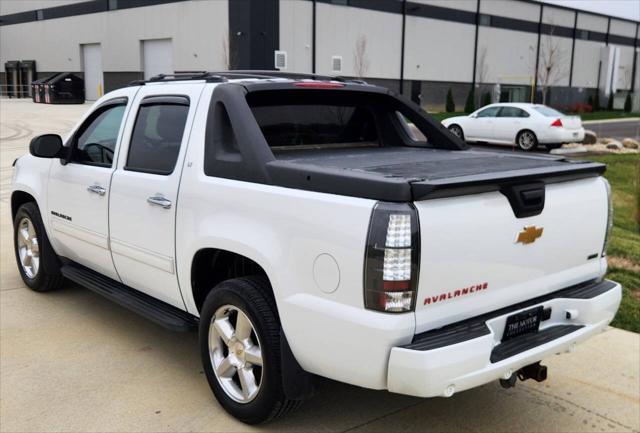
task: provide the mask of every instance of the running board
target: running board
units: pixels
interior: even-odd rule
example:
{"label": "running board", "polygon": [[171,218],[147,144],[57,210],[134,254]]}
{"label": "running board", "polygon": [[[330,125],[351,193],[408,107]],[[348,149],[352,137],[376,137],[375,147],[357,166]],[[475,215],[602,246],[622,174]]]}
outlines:
{"label": "running board", "polygon": [[186,312],[105,276],[82,266],[75,264],[67,264],[60,269],[64,277],[97,293],[123,306],[170,330],[184,332],[192,331],[198,329],[198,318]]}

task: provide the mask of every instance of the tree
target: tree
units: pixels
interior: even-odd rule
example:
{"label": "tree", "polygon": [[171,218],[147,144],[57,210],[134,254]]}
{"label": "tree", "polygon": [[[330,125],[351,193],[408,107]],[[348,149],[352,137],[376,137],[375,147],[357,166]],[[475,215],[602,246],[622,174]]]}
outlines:
{"label": "tree", "polygon": [[[483,46],[478,54],[476,68],[476,83],[480,85],[486,82],[489,71],[489,66],[487,60],[487,46]],[[479,90],[478,95],[478,105],[481,105],[481,93]]]}
{"label": "tree", "polygon": [[357,78],[363,78],[366,74],[369,67],[369,62],[368,57],[366,52],[367,46],[367,39],[365,35],[360,35],[356,41],[354,50],[353,54],[354,64],[354,70]]}
{"label": "tree", "polygon": [[554,37],[555,26],[551,25],[549,32],[540,39],[540,51],[539,64],[537,74],[538,86],[542,94],[542,103],[546,105],[549,88],[564,79],[568,76],[568,65],[567,52],[562,46],[562,40],[558,37]]}
{"label": "tree", "polygon": [[599,91],[597,90],[594,96],[593,101],[593,110],[595,111],[599,110],[601,106],[600,101]]}
{"label": "tree", "polygon": [[624,109],[625,112],[631,112],[632,110],[632,102],[631,93],[628,93],[625,100]]}
{"label": "tree", "polygon": [[464,109],[465,113],[471,113],[475,111],[475,88],[471,87],[466,100]]}
{"label": "tree", "polygon": [[614,95],[613,93],[610,93],[607,103],[607,111],[613,111]]}
{"label": "tree", "polygon": [[446,97],[446,112],[455,112],[455,105],[452,94],[451,88],[449,88]]}
{"label": "tree", "polygon": [[483,94],[482,92],[481,104],[479,105],[484,106],[491,104],[492,102],[491,93],[489,92],[484,92]]}

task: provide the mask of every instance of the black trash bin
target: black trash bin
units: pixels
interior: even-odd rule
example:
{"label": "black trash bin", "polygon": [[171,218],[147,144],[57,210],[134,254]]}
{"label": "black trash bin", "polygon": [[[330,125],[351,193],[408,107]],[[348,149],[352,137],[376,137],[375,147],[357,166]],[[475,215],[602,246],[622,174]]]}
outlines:
{"label": "black trash bin", "polygon": [[84,80],[72,73],[61,73],[51,78],[44,83],[44,99],[45,103],[58,104],[81,104],[85,102],[85,95]]}

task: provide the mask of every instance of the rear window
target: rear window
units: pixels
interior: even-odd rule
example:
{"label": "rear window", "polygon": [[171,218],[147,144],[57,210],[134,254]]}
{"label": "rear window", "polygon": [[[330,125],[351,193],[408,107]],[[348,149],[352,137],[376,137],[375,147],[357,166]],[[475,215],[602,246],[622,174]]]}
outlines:
{"label": "rear window", "polygon": [[401,146],[402,145],[425,145],[426,135],[412,124],[410,119],[403,116],[403,107],[399,107],[397,102],[386,94],[348,91],[336,91],[322,90],[267,91],[250,93],[246,98],[261,131],[270,147],[275,150],[300,149]]}
{"label": "rear window", "polygon": [[301,104],[299,105],[276,105],[252,107],[252,111],[263,134],[271,147],[279,148],[295,146],[299,148],[303,147],[328,146],[344,147],[359,146],[379,146],[376,122],[372,107],[364,105],[356,105],[344,106],[325,104]]}
{"label": "rear window", "polygon": [[540,113],[541,114],[547,117],[560,117],[564,116],[564,114],[552,108],[545,106],[534,106],[534,109]]}

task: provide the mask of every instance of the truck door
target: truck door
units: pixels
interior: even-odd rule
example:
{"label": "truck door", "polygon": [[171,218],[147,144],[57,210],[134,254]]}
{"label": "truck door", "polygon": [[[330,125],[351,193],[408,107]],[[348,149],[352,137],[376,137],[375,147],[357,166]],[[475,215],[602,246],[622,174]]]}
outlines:
{"label": "truck door", "polygon": [[124,120],[131,103],[132,89],[125,89],[120,96],[114,96],[100,104],[89,114],[72,135],[66,144],[72,148],[68,160],[52,161],[48,186],[48,215],[42,216],[49,219],[53,234],[51,240],[58,254],[81,264],[114,279],[118,279],[109,249],[108,203],[112,176],[115,166],[115,160],[120,144]]}
{"label": "truck door", "polygon": [[184,156],[195,111],[203,85],[194,83],[181,86],[145,86],[138,92],[124,132],[122,148],[112,182],[109,212],[112,256],[118,273],[123,283],[177,307],[184,308],[176,274],[175,251],[175,221],[178,190]]}

